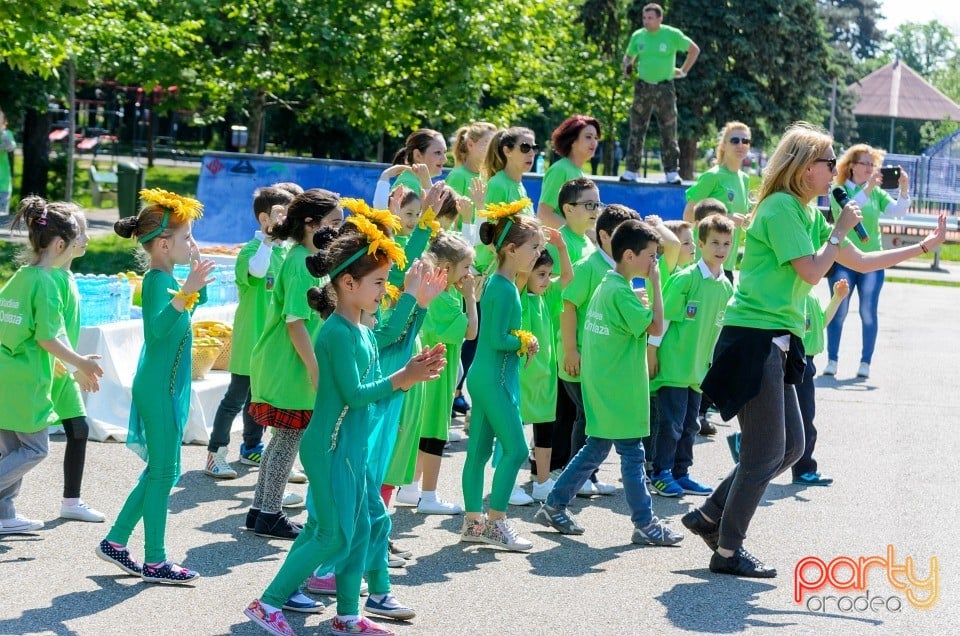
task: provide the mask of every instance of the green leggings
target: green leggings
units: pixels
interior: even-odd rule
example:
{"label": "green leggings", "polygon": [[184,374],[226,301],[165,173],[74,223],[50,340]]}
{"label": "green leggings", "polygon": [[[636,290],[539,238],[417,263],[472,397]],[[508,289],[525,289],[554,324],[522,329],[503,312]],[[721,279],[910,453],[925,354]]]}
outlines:
{"label": "green leggings", "polygon": [[528,453],[519,408],[510,400],[505,391],[493,391],[491,395],[486,395],[487,390],[470,394],[474,399],[472,409],[470,433],[462,477],[462,484],[466,513],[479,513],[484,509],[482,504],[485,466],[493,451],[494,436],[503,447],[503,455],[500,459],[495,470],[489,504],[491,510],[505,512],[520,469]]}
{"label": "green leggings", "polygon": [[142,518],[145,538],[145,563],[158,563],[166,560],[165,533],[170,493],[178,478],[181,446],[178,429],[172,421],[158,421],[144,418],[144,429],[149,460],[137,484],[128,496],[106,540],[126,546],[136,525]]}

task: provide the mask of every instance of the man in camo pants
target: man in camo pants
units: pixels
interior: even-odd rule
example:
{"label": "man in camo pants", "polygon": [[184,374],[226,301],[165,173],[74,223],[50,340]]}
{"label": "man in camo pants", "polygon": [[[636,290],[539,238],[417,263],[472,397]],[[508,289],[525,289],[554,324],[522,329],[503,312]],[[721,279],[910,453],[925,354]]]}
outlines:
{"label": "man in camo pants", "polygon": [[[679,147],[677,141],[677,111],[674,79],[684,78],[697,59],[700,49],[695,43],[678,29],[662,25],[663,9],[659,4],[651,3],[643,7],[643,27],[632,34],[623,62],[624,76],[637,78],[631,110],[630,136],[626,159],[626,172],[620,177],[623,182],[639,182],[639,171],[646,133],[652,112],[656,111],[661,137],[661,155],[667,183],[680,183],[679,169]],[[686,51],[686,58],[680,68],[675,68],[676,54]]]}

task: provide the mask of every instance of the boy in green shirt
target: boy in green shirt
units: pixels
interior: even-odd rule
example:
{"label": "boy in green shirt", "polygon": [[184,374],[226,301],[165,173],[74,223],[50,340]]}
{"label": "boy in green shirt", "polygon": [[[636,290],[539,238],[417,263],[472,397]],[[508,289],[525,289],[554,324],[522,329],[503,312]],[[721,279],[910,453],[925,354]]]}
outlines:
{"label": "boy in green shirt", "polygon": [[651,484],[655,494],[672,497],[688,494],[707,496],[713,489],[694,481],[687,472],[693,463],[693,444],[699,429],[698,416],[701,397],[700,384],[708,369],[726,306],[733,293],[733,287],[724,275],[723,264],[731,249],[734,231],[733,222],[719,215],[711,215],[698,224],[699,245],[702,255],[698,262],[676,273],[667,283],[664,290],[665,335],[660,338],[651,338],[650,344],[660,349],[650,370],[654,429],[652,433],[653,465]]}
{"label": "boy in green shirt", "polygon": [[[611,239],[611,247],[616,266],[614,271],[608,271],[590,301],[583,336],[582,385],[588,437],[584,446],[566,467],[534,519],[565,534],[581,534],[585,531],[566,511],[571,500],[606,458],[613,446],[620,455],[622,478],[634,528],[632,539],[634,543],[666,546],[678,544],[684,536],[666,527],[653,513],[651,499],[645,485],[643,439],[649,432],[649,395],[646,356],[646,335],[659,335],[662,329],[663,311],[657,262],[658,235],[651,227],[639,220],[627,220],[616,229]],[[638,277],[646,278],[652,300],[648,309],[631,288],[631,280]]]}
{"label": "boy in green shirt", "polygon": [[215,415],[204,473],[214,478],[231,479],[238,475],[226,458],[232,424],[237,415],[242,412],[243,426],[243,442],[240,449],[240,461],[245,464],[259,465],[263,449],[262,438],[264,429],[256,423],[248,412],[251,397],[250,384],[250,361],[252,349],[263,329],[275,282],[286,252],[282,245],[270,239],[266,233],[295,197],[289,192],[277,187],[265,187],[255,191],[253,209],[260,229],[238,254],[235,270],[239,299],[234,321],[229,368],[231,375],[230,383]]}
{"label": "boy in green shirt", "polygon": [[[559,209],[564,216],[565,222],[559,229],[572,263],[577,263],[594,252],[597,248],[586,234],[594,231],[598,217],[603,209],[598,188],[592,180],[584,177],[579,177],[566,182],[560,188],[557,200]],[[552,276],[559,276],[561,259],[557,248],[548,243],[546,247],[554,261]]]}

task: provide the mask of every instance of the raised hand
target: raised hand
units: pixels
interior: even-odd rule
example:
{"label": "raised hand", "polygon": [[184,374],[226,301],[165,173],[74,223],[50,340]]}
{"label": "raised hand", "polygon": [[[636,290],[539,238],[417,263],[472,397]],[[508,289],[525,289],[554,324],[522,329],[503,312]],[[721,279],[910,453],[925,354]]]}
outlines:
{"label": "raised hand", "polygon": [[486,182],[480,177],[474,177],[471,181],[469,188],[469,196],[477,210],[483,209],[487,187]]}
{"label": "raised hand", "polygon": [[416,258],[410,265],[404,276],[404,291],[416,298],[418,297],[426,270],[424,263]]}
{"label": "raised hand", "polygon": [[211,276],[216,266],[215,262],[209,259],[199,260],[199,254],[196,257],[191,259],[190,271],[180,290],[185,294],[191,294],[198,291],[216,280]]}
{"label": "raised hand", "polygon": [[475,277],[471,274],[467,274],[455,285],[466,301],[475,301],[476,299]]}
{"label": "raised hand", "polygon": [[429,173],[429,167],[425,164],[414,164],[411,169],[420,182],[424,190],[430,189],[431,181]]}
{"label": "raised hand", "polygon": [[435,213],[442,207],[447,195],[447,190],[443,187],[440,181],[425,188],[426,192],[422,204],[422,210],[432,209]]}
{"label": "raised hand", "polygon": [[849,284],[846,278],[841,278],[835,282],[833,286],[833,294],[841,300],[847,297],[849,293]]}
{"label": "raised hand", "polygon": [[423,278],[418,297],[418,304],[422,307],[427,307],[431,301],[443,291],[447,286],[447,273],[439,267],[431,271],[428,269]]}

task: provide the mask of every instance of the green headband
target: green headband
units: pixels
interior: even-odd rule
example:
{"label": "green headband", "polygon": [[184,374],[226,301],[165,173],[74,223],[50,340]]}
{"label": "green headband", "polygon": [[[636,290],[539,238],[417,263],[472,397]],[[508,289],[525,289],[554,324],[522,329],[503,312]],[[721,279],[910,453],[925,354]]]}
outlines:
{"label": "green headband", "polygon": [[365,254],[368,252],[368,245],[365,245],[349,258],[331,271],[329,275],[330,280],[340,273]]}
{"label": "green headband", "polygon": [[138,239],[139,244],[143,244],[152,239],[160,235],[167,227],[170,216],[170,212],[165,210],[160,225],[157,229]]}
{"label": "green headband", "polygon": [[509,231],[513,224],[513,218],[507,218],[507,221],[500,235],[497,239],[495,243],[495,249],[499,250],[505,239]]}

